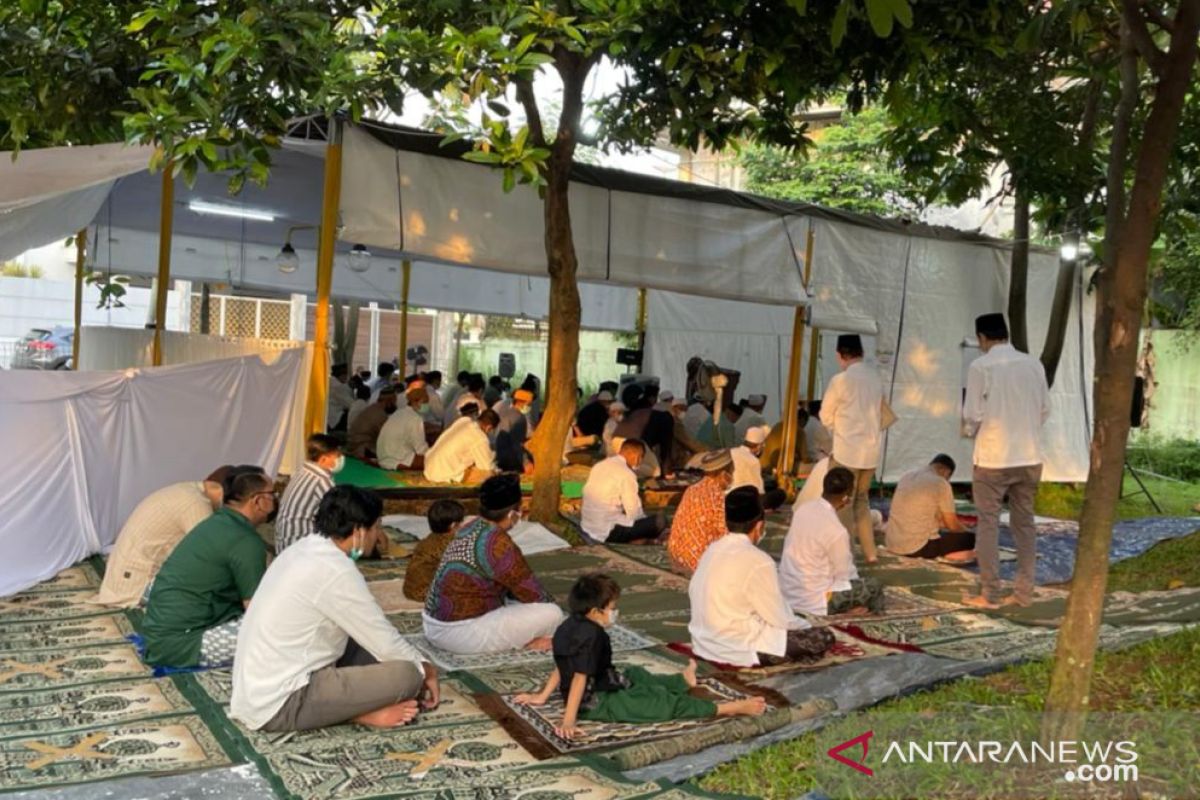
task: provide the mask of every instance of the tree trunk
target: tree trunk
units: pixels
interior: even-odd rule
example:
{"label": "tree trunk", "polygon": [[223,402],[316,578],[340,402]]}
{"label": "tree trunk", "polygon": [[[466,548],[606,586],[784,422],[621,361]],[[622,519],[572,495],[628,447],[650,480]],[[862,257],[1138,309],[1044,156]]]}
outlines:
{"label": "tree trunk", "polygon": [[1030,242],[1030,197],[1021,180],[1014,177],[1016,184],[1014,216],[1014,243],[1011,255],[1010,280],[1008,303],[1008,313],[1010,332],[1010,339],[1014,347],[1023,352],[1029,351],[1026,317]]}
{"label": "tree trunk", "polygon": [[[1075,571],[1059,636],[1046,706],[1044,733],[1048,739],[1070,739],[1082,729],[1082,715],[1087,711],[1099,627],[1101,620],[1108,571],[1113,519],[1121,486],[1143,307],[1147,292],[1148,263],[1167,172],[1197,52],[1197,36],[1200,32],[1200,0],[1180,0],[1170,46],[1151,109],[1142,132],[1128,211],[1124,214],[1111,267],[1100,282],[1101,317],[1098,321],[1095,388],[1096,418],[1090,456],[1090,467],[1081,520]],[[1123,41],[1129,41],[1128,31],[1123,29]]]}
{"label": "tree trunk", "polygon": [[577,281],[577,260],[573,242],[568,195],[569,181],[582,109],[583,83],[587,71],[577,62],[562,60],[557,67],[563,79],[563,105],[556,137],[545,169],[546,185],[543,196],[544,238],[550,281],[549,298],[546,391],[546,405],[530,447],[535,463],[530,518],[543,524],[558,519],[563,448],[576,411],[576,382],[581,320],[581,304]]}

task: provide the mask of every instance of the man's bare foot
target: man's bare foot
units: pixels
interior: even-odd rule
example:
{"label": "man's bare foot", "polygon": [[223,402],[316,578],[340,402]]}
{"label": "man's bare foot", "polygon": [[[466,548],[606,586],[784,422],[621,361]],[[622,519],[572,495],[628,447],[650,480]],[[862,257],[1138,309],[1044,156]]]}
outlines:
{"label": "man's bare foot", "polygon": [[419,710],[419,706],[416,700],[408,700],[365,713],[355,718],[351,721],[367,726],[381,728],[392,728],[407,724],[415,719]]}
{"label": "man's bare foot", "polygon": [[962,604],[970,607],[993,610],[999,608],[999,605],[989,600],[982,595],[973,595],[969,596],[965,595],[962,600]]}
{"label": "man's bare foot", "polygon": [[868,615],[871,613],[868,607],[862,606],[856,606],[843,613],[849,616],[863,616]]}
{"label": "man's bare foot", "polygon": [[961,563],[966,562],[972,562],[976,560],[975,551],[971,550],[967,551],[961,551],[949,553],[943,558],[949,562]]}
{"label": "man's bare foot", "polygon": [[552,649],[552,637],[548,636],[542,636],[534,639],[527,643],[522,649],[534,651],[548,651]]}
{"label": "man's bare foot", "polygon": [[694,688],[698,685],[697,674],[698,664],[695,659],[689,659],[688,665],[681,674],[683,678],[689,687]]}
{"label": "man's bare foot", "polygon": [[1032,598],[1021,598],[1014,594],[1004,598],[1001,603],[1002,606],[1017,606],[1023,608],[1029,608],[1032,604]]}
{"label": "man's bare foot", "polygon": [[764,698],[755,696],[740,700],[717,704],[717,716],[759,716],[766,712],[766,702]]}

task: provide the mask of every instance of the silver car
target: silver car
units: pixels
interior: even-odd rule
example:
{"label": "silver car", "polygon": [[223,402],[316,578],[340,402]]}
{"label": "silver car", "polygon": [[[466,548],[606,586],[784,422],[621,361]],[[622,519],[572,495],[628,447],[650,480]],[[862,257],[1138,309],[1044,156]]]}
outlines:
{"label": "silver car", "polygon": [[15,346],[11,369],[30,369],[55,370],[72,368],[73,327],[56,326],[52,329],[31,329]]}

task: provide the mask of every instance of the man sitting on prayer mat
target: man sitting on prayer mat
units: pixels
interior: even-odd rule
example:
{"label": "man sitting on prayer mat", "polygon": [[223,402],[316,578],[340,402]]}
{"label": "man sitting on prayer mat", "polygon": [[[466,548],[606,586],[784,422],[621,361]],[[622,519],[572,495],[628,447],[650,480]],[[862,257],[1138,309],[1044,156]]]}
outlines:
{"label": "man sitting on prayer mat", "polygon": [[462,524],[466,512],[462,504],[454,500],[440,499],[431,504],[426,516],[431,533],[417,544],[405,570],[403,592],[408,599],[423,603],[427,598],[429,588],[440,565],[442,556]]}
{"label": "man sitting on prayer mat", "polygon": [[171,484],[150,494],[138,504],[121,529],[107,563],[104,578],[99,591],[92,601],[98,604],[126,608],[134,607],[145,600],[150,585],[163,563],[178,544],[195,526],[212,515],[222,502],[222,480],[232,467],[222,466],[204,480]]}
{"label": "man sitting on prayer mat", "polygon": [[468,374],[463,391],[458,394],[453,405],[446,405],[443,427],[447,429],[453,425],[462,415],[463,408],[469,404],[475,404],[479,412],[487,409],[484,400],[486,385],[482,375],[477,373]]}
{"label": "man sitting on prayer mat", "polygon": [[409,384],[405,394],[407,403],[388,418],[380,431],[375,447],[380,467],[391,470],[415,470],[424,468],[424,457],[429,448],[425,432],[425,415],[428,410],[428,392],[424,383],[418,379]]}
{"label": "man sitting on prayer mat", "polygon": [[280,499],[279,510],[275,523],[275,547],[277,555],[302,538],[315,532],[314,515],[327,491],[333,487],[333,475],[344,467],[345,458],[336,439],[325,434],[314,434],[306,440],[306,461],[299,472],[292,476]]}
{"label": "man sitting on prayer mat", "polygon": [[912,557],[931,559],[944,558],[948,561],[971,562],[974,558],[975,535],[963,526],[956,512],[953,493],[949,480],[957,466],[949,455],[939,454],[926,466],[909,472],[902,476],[894,492],[886,528],[886,545],[891,552]]}
{"label": "man sitting on prayer mat", "polygon": [[613,443],[613,439],[617,427],[620,423],[627,409],[623,403],[619,401],[615,401],[608,406],[609,418],[605,424],[601,438],[603,445],[603,454],[607,457],[617,454]]}
{"label": "man sitting on prayer mat", "polygon": [[655,542],[666,527],[662,513],[646,517],[638,491],[636,472],[647,448],[639,439],[627,439],[622,442],[619,452],[595,465],[590,472],[582,492],[581,527],[588,536],[597,541],[618,544],[643,544]]}
{"label": "man sitting on prayer mat", "polygon": [[424,477],[431,482],[472,484],[479,483],[495,472],[495,462],[489,434],[499,422],[495,411],[485,410],[480,413],[475,403],[468,403],[462,409],[462,416],[452,425],[442,433],[426,454],[424,465]]}
{"label": "man sitting on prayer mat", "polygon": [[677,470],[685,468],[692,458],[707,451],[707,448],[690,433],[685,423],[686,402],[681,398],[675,398],[672,402],[670,411],[674,420],[673,427],[673,439],[671,451],[672,462],[669,466],[670,470]]}
{"label": "man sitting on prayer mat", "polygon": [[685,490],[672,521],[666,548],[676,571],[686,575],[692,574],[704,552],[711,544],[725,535],[727,530],[724,512],[726,493],[733,481],[733,463],[728,450],[706,452],[699,460],[699,467],[705,473],[703,478]]}
{"label": "man sitting on prayer mat", "polygon": [[806,454],[804,460],[813,463],[832,455],[833,443],[832,436],[820,419],[821,407],[821,401],[816,400],[809,403],[803,425],[803,431],[806,444]]}
{"label": "man sitting on prayer mat", "polygon": [[847,613],[883,612],[884,598],[882,585],[874,578],[860,578],[854,563],[848,531],[838,517],[838,511],[850,504],[855,480],[854,472],[842,467],[833,467],[824,478],[822,499],[794,507],[792,520],[786,537],[779,567],[780,583],[789,606],[798,612],[823,616]]}
{"label": "man sitting on prayer mat", "polygon": [[742,414],[741,406],[731,405],[724,408],[715,424],[711,413],[707,415],[701,423],[696,434],[696,439],[710,449],[730,448],[739,445],[739,440],[736,434],[736,425]]}
{"label": "man sitting on prayer mat", "polygon": [[533,573],[508,532],[520,521],[521,490],[518,477],[510,474],[491,477],[480,486],[480,516],[463,525],[446,548],[429,590],[422,618],[425,636],[433,646],[457,654],[489,653],[520,649],[549,650],[551,636],[564,615]]}
{"label": "man sitting on prayer mat", "polygon": [[613,665],[611,639],[606,629],[616,624],[620,586],[608,575],[593,574],[580,577],[572,588],[568,601],[571,614],[559,627],[552,638],[555,666],[540,693],[515,695],[514,703],[543,706],[558,689],[564,705],[562,724],[554,730],[559,737],[569,740],[579,735],[578,720],[616,723],[641,724],[742,715],[758,716],[765,712],[766,701],[762,696],[718,703],[689,694],[697,685],[697,663],[693,659],[680,673],[656,674],[636,665],[625,666],[620,672]]}
{"label": "man sitting on prayer mat", "polygon": [[347,452],[356,458],[363,459],[375,459],[375,448],[381,431],[390,416],[395,413],[398,407],[396,388],[389,384],[380,390],[376,401],[358,414],[347,432]]}
{"label": "man sitting on prayer mat", "polygon": [[772,666],[794,661],[812,661],[825,653],[836,640],[825,627],[815,627],[789,609],[780,588],[774,560],[757,546],[765,531],[764,511],[759,493],[750,486],[732,490],[726,498],[725,513],[728,533],[709,546],[700,560],[688,588],[691,613],[689,627],[693,652],[698,656],[713,662],[741,667]]}
{"label": "man sitting on prayer mat", "polygon": [[525,443],[528,437],[529,426],[527,421],[534,397],[530,390],[518,389],[513,392],[511,402],[498,404],[493,410],[499,417],[496,433],[494,447],[497,469],[507,472],[524,472],[526,465]]}
{"label": "man sitting on prayer mat", "polygon": [[601,436],[604,426],[609,416],[609,408],[614,400],[613,394],[607,390],[599,391],[594,400],[584,405],[576,415],[575,428],[578,436]]}
{"label": "man sitting on prayer mat", "polygon": [[318,535],[306,537],[276,559],[264,575],[243,620],[234,660],[230,715],[254,730],[277,732],[322,728],[350,721],[387,729],[413,721],[420,707],[432,710],[440,701],[437,669],[403,638],[385,616],[355,563],[381,536],[382,501],[374,493],[354,486],[337,486],[323,498],[315,517]]}
{"label": "man sitting on prayer mat", "polygon": [[348,412],[352,405],[355,397],[348,383],[349,377],[349,370],[347,364],[334,364],[331,369],[331,375],[328,387],[327,416],[327,430],[346,430]]}
{"label": "man sitting on prayer mat", "polygon": [[771,428],[762,413],[766,402],[766,396],[761,394],[751,394],[741,402],[742,412],[735,426],[735,435],[738,440],[744,440],[747,430],[757,427]]}
{"label": "man sitting on prayer mat", "polygon": [[255,527],[271,519],[278,505],[273,482],[259,467],[245,466],[232,468],[223,483],[224,506],[186,535],[163,565],[152,585],[141,632],[145,642],[145,660],[152,665],[176,667],[220,667],[232,662],[244,609],[248,607],[266,568],[266,546]]}
{"label": "man sitting on prayer mat", "polygon": [[763,494],[763,506],[768,511],[772,511],[783,505],[786,499],[786,494],[782,489],[774,488],[765,492],[760,459],[764,451],[764,446],[767,436],[766,427],[753,427],[746,431],[743,444],[730,450],[734,470],[732,488],[751,486]]}

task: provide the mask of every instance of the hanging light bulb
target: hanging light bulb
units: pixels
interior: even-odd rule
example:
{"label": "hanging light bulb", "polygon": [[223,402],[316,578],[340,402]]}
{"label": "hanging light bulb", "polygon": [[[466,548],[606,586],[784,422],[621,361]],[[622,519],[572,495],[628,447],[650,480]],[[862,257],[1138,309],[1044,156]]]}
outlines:
{"label": "hanging light bulb", "polygon": [[369,250],[363,244],[355,244],[349,253],[346,258],[347,265],[353,272],[362,273],[366,272],[370,269],[372,256]]}
{"label": "hanging light bulb", "polygon": [[294,273],[299,268],[299,258],[294,248],[290,242],[285,242],[276,258],[277,267],[281,273],[288,274]]}

